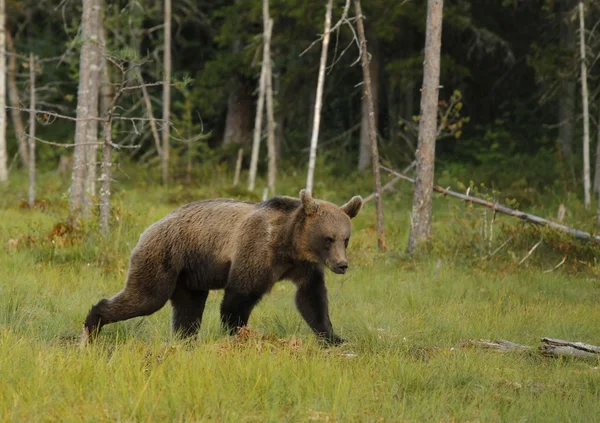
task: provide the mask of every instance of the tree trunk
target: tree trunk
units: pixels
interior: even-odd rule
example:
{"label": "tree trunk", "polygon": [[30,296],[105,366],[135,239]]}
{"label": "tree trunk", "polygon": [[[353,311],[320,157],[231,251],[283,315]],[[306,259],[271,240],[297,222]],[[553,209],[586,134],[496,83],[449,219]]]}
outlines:
{"label": "tree trunk", "polygon": [[583,110],[583,158],[584,168],[583,172],[584,186],[584,199],[585,209],[589,208],[591,201],[590,165],[589,142],[589,109],[588,98],[587,75],[586,57],[585,50],[586,49],[585,42],[584,6],[583,0],[579,0],[579,7],[580,33],[581,74],[581,87]]}
{"label": "tree trunk", "polygon": [[[361,120],[360,143],[360,149],[358,167],[358,171],[363,171],[369,166],[372,161],[372,150],[370,136],[370,129],[369,125],[370,117],[370,109],[367,97],[363,96],[361,104]],[[379,113],[380,63],[380,49],[374,37],[370,41],[370,52],[369,70],[371,78],[371,84],[370,89],[373,99],[373,106],[375,129],[377,134],[377,125]]]}
{"label": "tree trunk", "polygon": [[312,192],[316,159],[316,152],[318,140],[322,103],[325,75],[325,70],[327,59],[327,52],[330,38],[330,34],[333,0],[328,0],[327,4],[320,62],[314,110],[313,128],[310,145],[309,162],[306,188],[310,194]]}
{"label": "tree trunk", "polygon": [[238,151],[238,152],[235,169],[233,184],[234,187],[238,185],[241,171],[243,156],[243,150],[241,147]]}
{"label": "tree trunk", "polygon": [[402,113],[401,117],[408,121],[412,121],[414,113],[414,97],[415,85],[413,81],[409,81],[403,91],[402,100]]}
{"label": "tree trunk", "polygon": [[30,53],[29,63],[30,77],[30,96],[29,129],[28,146],[29,144],[29,176],[28,199],[28,203],[30,208],[34,207],[35,203],[35,186],[36,164],[35,151],[36,153],[36,115],[34,111],[36,109],[35,62],[33,53]]}
{"label": "tree trunk", "polygon": [[275,146],[276,156],[278,160],[282,157],[285,140],[285,115],[280,106],[275,113]]}
{"label": "tree trunk", "polygon": [[101,0],[93,0],[89,40],[89,60],[91,65],[89,71],[89,92],[87,97],[89,118],[87,122],[85,154],[86,158],[85,191],[83,199],[83,214],[87,219],[90,215],[94,198],[96,194],[96,183],[97,175],[96,168],[97,164],[98,120],[97,122],[99,97],[101,57],[100,40],[101,14]]}
{"label": "tree trunk", "polygon": [[0,182],[4,183],[8,183],[7,155],[6,132],[6,62],[5,23],[6,19],[5,10],[5,0],[0,0]]}
{"label": "tree trunk", "polygon": [[[114,90],[111,84],[110,72],[107,58],[105,53],[107,44],[106,39],[106,32],[104,22],[102,19],[99,26],[100,58],[99,56],[100,68],[100,100],[99,105],[100,111],[100,115],[104,115],[110,106],[114,95]],[[101,0],[101,11],[104,10],[104,0]]]}
{"label": "tree trunk", "polygon": [[411,221],[411,229],[408,244],[408,254],[414,254],[421,243],[429,240],[431,230],[432,200],[435,157],[435,147],[437,131],[437,112],[439,92],[440,58],[443,9],[443,0],[428,0],[425,48],[424,74],[421,95],[421,115],[419,123],[418,147],[416,155],[417,162]]}
{"label": "tree trunk", "polygon": [[110,207],[111,185],[111,168],[112,164],[111,160],[112,128],[112,119],[109,117],[103,121],[103,135],[104,139],[102,151],[101,176],[100,177],[101,184],[100,191],[100,205],[99,224],[101,232],[104,238],[107,238],[110,228]]}
{"label": "tree trunk", "polygon": [[275,191],[276,173],[277,169],[276,165],[275,132],[274,106],[273,101],[272,76],[272,67],[270,47],[271,43],[271,36],[273,25],[273,21],[269,16],[269,4],[268,0],[263,0],[263,22],[264,26],[269,28],[266,34],[267,36],[264,45],[266,61],[266,78],[265,91],[267,111],[267,137],[268,159],[268,186],[270,195],[274,195]]}
{"label": "tree trunk", "polygon": [[387,93],[388,113],[388,123],[387,127],[388,131],[388,138],[391,144],[395,145],[397,140],[398,120],[398,108],[396,102],[396,94],[397,88],[392,85],[390,81],[388,81]]}
{"label": "tree trunk", "polygon": [[[380,252],[386,252],[386,242],[384,222],[382,189],[380,176],[379,159],[377,144],[377,130],[376,121],[375,96],[374,92],[376,87],[378,87],[378,83],[373,83],[370,72],[371,65],[369,59],[363,21],[364,19],[361,8],[360,0],[354,0],[357,26],[361,48],[361,56],[364,79],[363,87],[368,109],[368,125],[371,151],[372,166],[374,175],[375,185],[375,192],[377,193],[376,204],[376,219],[378,248]],[[372,56],[372,61],[377,57]]]}
{"label": "tree trunk", "polygon": [[[263,57],[259,82],[259,88],[256,111],[254,128],[253,141],[249,174],[248,190],[252,192],[255,188],[255,185],[260,147],[260,143],[262,135],[262,121],[264,105],[267,70],[267,49],[263,47]],[[265,44],[271,29],[270,25],[266,25],[264,28],[263,37],[263,42]]]}
{"label": "tree trunk", "polygon": [[249,93],[246,81],[237,76],[233,84],[233,89],[229,97],[223,144],[227,145],[232,143],[244,145],[249,141],[252,128],[252,97]]}
{"label": "tree trunk", "polygon": [[11,116],[15,130],[15,135],[17,139],[20,158],[24,168],[29,165],[28,150],[28,143],[24,125],[20,109],[20,102],[18,88],[16,79],[18,71],[15,43],[9,31],[6,31],[6,38],[8,49],[12,54],[9,56],[8,63],[8,95],[11,108]]}
{"label": "tree trunk", "polygon": [[93,25],[92,21],[93,17],[94,0],[83,0],[82,20],[81,27],[82,43],[80,52],[79,75],[79,83],[78,87],[75,136],[75,142],[70,199],[70,220],[73,221],[77,219],[82,211],[83,199],[85,192],[86,158],[86,149],[88,122],[91,111],[89,105],[91,69],[90,37],[92,33]]}
{"label": "tree trunk", "polygon": [[170,116],[170,105],[171,57],[171,0],[165,0],[164,11],[164,53],[163,58],[164,74],[163,97],[163,102],[162,153],[162,181],[165,186],[169,180],[169,165],[170,145],[169,141],[170,135],[170,128],[169,124]]}
{"label": "tree trunk", "polygon": [[597,134],[596,157],[595,165],[594,186],[594,190],[598,197],[597,223],[597,228],[600,228],[600,116],[599,114],[597,125]]}
{"label": "tree trunk", "polygon": [[[564,158],[571,156],[573,141],[573,133],[575,98],[576,83],[570,76],[560,82],[560,94],[558,99],[559,143],[561,153]],[[570,19],[566,16],[572,9],[572,0],[562,0],[561,3],[560,42],[561,48],[569,51],[573,49],[575,42],[575,37],[573,25]]]}
{"label": "tree trunk", "polygon": [[186,133],[187,142],[186,151],[187,155],[186,170],[186,182],[189,186],[192,182],[193,162],[194,145],[192,139],[192,127],[193,123],[192,110],[192,101],[189,95],[185,99],[185,111]]}

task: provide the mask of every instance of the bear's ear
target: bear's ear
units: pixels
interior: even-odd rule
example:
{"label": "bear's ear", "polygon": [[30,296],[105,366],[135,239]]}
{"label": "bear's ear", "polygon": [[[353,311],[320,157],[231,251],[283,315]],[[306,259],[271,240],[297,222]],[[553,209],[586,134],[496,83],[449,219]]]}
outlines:
{"label": "bear's ear", "polygon": [[353,218],[358,214],[362,207],[363,201],[361,196],[354,196],[349,202],[342,206],[341,205],[341,209],[352,219]]}
{"label": "bear's ear", "polygon": [[318,205],[311,195],[310,192],[305,189],[302,189],[299,194],[302,204],[304,210],[306,215],[311,215],[315,213],[318,209]]}

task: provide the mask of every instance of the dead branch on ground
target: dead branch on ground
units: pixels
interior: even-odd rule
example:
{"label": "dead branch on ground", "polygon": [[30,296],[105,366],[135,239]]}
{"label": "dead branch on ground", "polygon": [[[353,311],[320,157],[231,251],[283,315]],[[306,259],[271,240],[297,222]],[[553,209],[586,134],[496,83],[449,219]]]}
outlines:
{"label": "dead branch on ground", "polygon": [[[547,226],[559,230],[572,236],[577,239],[588,240],[595,242],[600,242],[600,236],[591,234],[584,231],[568,227],[534,215],[515,210],[499,204],[490,202],[477,197],[459,193],[434,185],[433,190],[439,193],[461,199],[468,202],[484,206],[492,209],[497,212],[519,218],[522,220],[543,226]],[[406,176],[392,169],[380,165],[381,168],[398,177],[414,184],[414,179]]]}

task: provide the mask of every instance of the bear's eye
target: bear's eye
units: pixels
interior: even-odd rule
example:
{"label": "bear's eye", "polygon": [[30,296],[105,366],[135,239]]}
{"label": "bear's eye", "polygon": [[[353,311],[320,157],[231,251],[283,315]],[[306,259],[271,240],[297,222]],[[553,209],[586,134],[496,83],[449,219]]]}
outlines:
{"label": "bear's eye", "polygon": [[334,240],[332,237],[326,237],[325,240],[326,245],[329,246],[332,244],[333,244]]}
{"label": "bear's eye", "polygon": [[349,239],[350,238],[346,238],[344,242],[345,248],[346,248],[348,247]]}

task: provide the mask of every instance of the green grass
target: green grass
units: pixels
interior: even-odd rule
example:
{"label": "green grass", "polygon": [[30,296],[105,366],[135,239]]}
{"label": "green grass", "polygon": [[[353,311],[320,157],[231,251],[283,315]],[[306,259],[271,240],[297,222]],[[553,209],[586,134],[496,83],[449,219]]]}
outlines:
{"label": "green grass", "polygon": [[[599,344],[600,284],[594,263],[580,269],[568,264],[549,274],[542,271],[559,261],[550,247],[541,246],[526,264],[516,265],[537,239],[507,247],[490,261],[482,260],[476,231],[465,230],[479,220],[458,220],[462,207],[443,199],[436,200],[436,247],[414,262],[403,255],[409,222],[410,192],[406,187],[385,199],[390,252],[382,256],[375,251],[373,204],[356,219],[349,255],[351,270],[344,277],[327,273],[333,327],[350,342],[340,347],[326,348],[318,344],[293,307],[294,287],[282,282],[256,308],[250,320],[250,331],[238,339],[223,335],[218,322],[219,291],[210,293],[199,341],[190,344],[171,338],[169,306],[151,316],[107,326],[96,344],[80,351],[76,340],[88,308],[101,297],[114,294],[123,286],[130,251],[143,229],[186,200],[221,195],[245,195],[227,188],[229,177],[217,176],[203,186],[165,190],[138,180],[120,187],[116,195],[112,237],[103,243],[93,222],[75,233],[49,238],[52,228],[66,217],[65,181],[54,179],[38,188],[41,197],[49,201],[47,209],[21,209],[18,202],[24,195],[23,180],[3,192],[0,201],[0,421],[240,421],[244,422],[319,421],[595,421],[600,413],[600,362],[543,358],[534,352],[504,354],[460,347],[462,339],[499,338],[537,346],[542,335]],[[342,203],[354,193],[367,194],[369,184],[357,178],[356,182],[329,179],[316,194]],[[283,183],[285,194],[296,194],[298,177],[286,176]],[[492,244],[495,249],[503,238],[499,227]]]}

